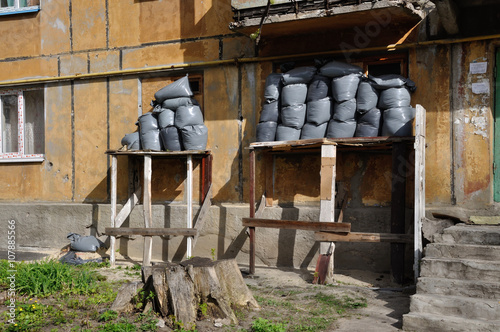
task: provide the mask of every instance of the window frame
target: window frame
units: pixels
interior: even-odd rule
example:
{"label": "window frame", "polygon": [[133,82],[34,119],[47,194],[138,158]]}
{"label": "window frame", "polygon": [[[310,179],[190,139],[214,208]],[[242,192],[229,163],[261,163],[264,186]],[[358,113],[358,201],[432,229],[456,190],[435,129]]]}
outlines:
{"label": "window frame", "polygon": [[30,13],[37,12],[41,10],[41,8],[40,4],[32,6],[20,7],[19,4],[20,0],[14,0],[14,6],[4,7],[0,7],[0,16],[17,14]]}
{"label": "window frame", "polygon": [[[45,153],[41,154],[25,154],[25,145],[24,147],[25,137],[24,132],[26,113],[24,98],[24,91],[43,90],[44,104],[43,113],[43,125],[45,126],[46,121],[45,98],[45,87],[40,87],[38,88],[14,89],[4,90],[0,90],[0,97],[6,95],[13,95],[17,94],[18,100],[18,107],[17,111],[18,119],[18,126],[17,130],[18,140],[18,152],[3,152],[3,134],[2,121],[0,121],[0,163],[19,162],[43,162],[45,159]],[[3,103],[0,102],[0,114],[3,114]],[[44,135],[45,137],[45,130]]]}

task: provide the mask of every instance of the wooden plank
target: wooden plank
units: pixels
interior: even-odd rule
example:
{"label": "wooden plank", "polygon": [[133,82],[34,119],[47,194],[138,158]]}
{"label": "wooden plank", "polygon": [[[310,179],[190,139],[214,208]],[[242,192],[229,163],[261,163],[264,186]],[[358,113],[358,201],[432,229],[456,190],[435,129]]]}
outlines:
{"label": "wooden plank", "polygon": [[363,137],[341,138],[333,138],[311,139],[291,141],[256,142],[250,144],[249,149],[269,149],[273,150],[278,149],[288,149],[306,147],[318,147],[329,144],[338,145],[344,145],[361,146],[365,145],[390,144],[396,142],[414,142],[414,136],[405,137],[383,136],[381,137]]}
{"label": "wooden plank", "polygon": [[[115,227],[115,222],[117,207],[116,208],[117,200],[117,157],[112,155],[111,166],[111,195],[110,199],[111,209],[111,227]],[[110,265],[113,266],[115,265],[115,245],[116,239],[113,235],[110,238]]]}
{"label": "wooden plank", "polygon": [[[336,168],[336,145],[323,145],[321,148],[321,162],[320,185],[320,209],[319,222],[335,222],[335,190]],[[320,255],[326,255],[334,247],[334,243],[321,243],[319,251]],[[333,276],[333,266],[327,268],[331,270],[328,274]]]}
{"label": "wooden plank", "polygon": [[[151,195],[151,188],[152,168],[152,164],[151,155],[144,155],[144,182],[143,203],[144,217],[145,227],[148,228],[152,227],[152,218]],[[152,248],[152,238],[149,236],[144,236],[143,266],[151,266]]]}
{"label": "wooden plank", "polygon": [[324,242],[371,242],[375,243],[380,242],[403,243],[413,243],[413,235],[403,234],[381,233],[367,233],[351,232],[346,234],[323,232],[315,232],[315,241]]}
{"label": "wooden plank", "polygon": [[275,228],[282,229],[296,229],[314,231],[322,231],[343,232],[345,233],[350,232],[351,227],[350,223],[319,222],[309,221],[283,220],[251,218],[242,218],[242,226],[255,227]]}
{"label": "wooden plank", "polygon": [[192,241],[192,248],[195,248],[197,241],[205,223],[206,219],[207,218],[205,218],[208,213],[211,206],[212,189],[212,185],[209,186],[208,192],[203,202],[197,217],[194,223],[194,226],[197,231],[197,232]]}
{"label": "wooden plank", "polygon": [[123,227],[119,228],[105,228],[105,234],[108,235],[118,236],[119,235],[137,235],[150,237],[151,236],[194,236],[197,234],[197,230],[192,228],[128,228]]}
{"label": "wooden plank", "polygon": [[266,199],[265,203],[267,207],[272,207],[274,202],[274,172],[275,166],[274,164],[275,160],[274,156],[269,153],[265,153],[263,159],[264,163],[265,179],[265,193]]}
{"label": "wooden plank", "polygon": [[209,154],[212,152],[209,150],[197,150],[175,151],[154,151],[138,150],[130,151],[110,150],[106,150],[105,154],[116,155],[127,155],[144,156],[167,157],[177,158],[180,156],[188,156],[186,155],[200,156]]}
{"label": "wooden plank", "polygon": [[[405,233],[405,224],[406,194],[407,161],[406,156],[406,144],[401,142],[393,144],[392,163],[392,174],[391,209],[391,233],[400,234]],[[403,284],[404,278],[404,265],[405,261],[404,257],[405,251],[405,247],[404,243],[391,243],[391,269],[394,280],[399,284]]]}
{"label": "wooden plank", "polygon": [[420,273],[420,263],[423,249],[422,236],[422,224],[425,217],[425,156],[426,134],[426,110],[420,105],[416,105],[415,134],[415,146],[414,144],[415,161],[414,180],[415,178],[414,191],[414,259],[413,263],[414,277],[414,282],[416,283]]}
{"label": "wooden plank", "polygon": [[133,194],[129,197],[127,201],[118,214],[115,219],[115,222],[113,227],[120,227],[130,214],[139,201],[139,197],[141,193],[142,189],[140,185]]}
{"label": "wooden plank", "polygon": [[[193,206],[193,170],[192,155],[187,155],[187,167],[186,190],[187,207],[186,222],[186,228],[192,228],[193,226],[192,212]],[[192,256],[192,238],[188,237],[187,240],[187,248],[186,255],[188,259]]]}
{"label": "wooden plank", "polygon": [[[249,154],[249,170],[250,174],[249,193],[250,209],[249,213],[251,218],[255,218],[255,150],[251,150]],[[255,274],[255,253],[256,255],[255,246],[255,228],[250,226],[249,231],[249,274],[251,275]]]}

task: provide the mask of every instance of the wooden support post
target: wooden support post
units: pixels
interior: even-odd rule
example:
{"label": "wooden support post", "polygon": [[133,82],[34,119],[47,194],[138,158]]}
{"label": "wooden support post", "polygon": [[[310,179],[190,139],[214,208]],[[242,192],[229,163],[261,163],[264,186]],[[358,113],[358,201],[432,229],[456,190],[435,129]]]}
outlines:
{"label": "wooden support post", "polygon": [[[144,155],[144,181],[143,204],[145,227],[148,228],[152,227],[152,217],[151,194],[152,165],[151,155]],[[151,266],[152,248],[152,236],[145,236],[144,239],[143,266]]]}
{"label": "wooden support post", "polygon": [[[111,207],[111,227],[115,227],[115,223],[117,198],[117,156],[112,155],[111,166],[111,195],[110,199]],[[110,265],[113,266],[115,265],[115,246],[116,236],[110,236]]]}
{"label": "wooden support post", "polygon": [[275,157],[270,153],[264,153],[264,158],[263,156],[264,161],[265,177],[265,187],[266,207],[273,207],[274,197],[274,166]]}
{"label": "wooden support post", "polygon": [[[187,205],[186,228],[193,228],[192,213],[192,209],[193,201],[192,203],[193,198],[192,197],[193,181],[192,177],[193,177],[192,155],[188,154],[187,157],[187,170],[186,187]],[[192,238],[187,236],[187,248],[186,255],[188,259],[192,257]]]}
{"label": "wooden support post", "polygon": [[[250,184],[249,182],[250,188],[249,198],[250,204],[250,218],[255,218],[255,150],[251,149],[250,152],[250,163],[249,168],[250,178]],[[255,227],[249,227],[249,232],[250,250],[249,257],[249,274],[254,276],[255,272]]]}
{"label": "wooden support post", "polygon": [[[391,233],[398,234],[405,234],[405,206],[407,166],[406,153],[406,144],[403,142],[393,142],[392,159],[392,181],[391,204]],[[405,244],[401,243],[391,243],[391,268],[394,281],[400,284],[403,284],[404,278],[404,260]]]}
{"label": "wooden support post", "polygon": [[425,156],[426,134],[426,110],[420,105],[416,105],[415,130],[415,144],[414,148],[415,158],[415,171],[414,218],[414,263],[413,267],[414,271],[414,282],[416,283],[419,276],[420,268],[420,262],[422,254],[422,221],[425,217]]}

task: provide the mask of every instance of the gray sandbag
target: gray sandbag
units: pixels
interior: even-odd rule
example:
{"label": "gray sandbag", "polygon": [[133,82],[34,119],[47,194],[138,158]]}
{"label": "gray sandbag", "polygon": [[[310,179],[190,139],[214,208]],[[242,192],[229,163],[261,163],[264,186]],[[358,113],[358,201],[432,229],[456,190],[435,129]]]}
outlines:
{"label": "gray sandbag", "polygon": [[326,131],[328,126],[328,122],[326,122],[319,125],[316,125],[312,123],[307,123],[302,127],[301,134],[301,139],[313,139],[324,138],[326,134]]}
{"label": "gray sandbag", "polygon": [[135,132],[127,134],[122,138],[121,143],[122,146],[127,146],[128,151],[129,150],[139,150],[140,148],[140,136],[139,132]]}
{"label": "gray sandbag", "polygon": [[281,113],[281,122],[283,126],[292,127],[298,129],[302,128],[305,122],[306,114],[306,104],[296,104],[298,105],[293,105],[282,108]]}
{"label": "gray sandbag", "polygon": [[387,109],[401,107],[406,107],[410,106],[411,102],[411,98],[410,93],[406,87],[401,87],[399,88],[392,88],[386,89],[381,91],[378,103],[378,107],[382,109]]}
{"label": "gray sandbag", "polygon": [[162,108],[160,113],[158,115],[158,124],[160,129],[165,128],[169,126],[173,126],[175,121],[175,113],[173,110]]}
{"label": "gray sandbag", "polygon": [[175,98],[167,99],[162,102],[161,107],[166,109],[170,109],[174,111],[178,108],[182,106],[199,105],[199,104],[194,98],[186,97],[178,97],[180,98]]}
{"label": "gray sandbag", "polygon": [[316,67],[312,66],[301,66],[288,71],[282,75],[283,85],[297,84],[306,84],[310,82],[317,71]]}
{"label": "gray sandbag", "polygon": [[267,76],[265,83],[265,86],[264,97],[266,101],[271,102],[279,100],[280,95],[282,86],[282,74],[280,73],[272,73]]}
{"label": "gray sandbag", "polygon": [[277,127],[276,134],[276,141],[282,141],[299,140],[301,135],[301,129],[294,128],[285,126],[281,124],[280,123]]}
{"label": "gray sandbag", "polygon": [[59,259],[59,262],[70,265],[82,265],[88,263],[102,263],[103,259],[102,258],[88,259],[84,260],[80,257],[78,257],[74,251],[68,251],[66,254]]}
{"label": "gray sandbag", "polygon": [[355,119],[356,109],[356,100],[357,99],[353,98],[340,103],[334,101],[332,119],[339,121],[348,121],[354,119]]}
{"label": "gray sandbag", "polygon": [[181,135],[178,128],[174,126],[170,126],[164,128],[160,130],[160,138],[163,144],[164,149],[168,151],[179,151],[183,150],[182,145],[181,139]]}
{"label": "gray sandbag", "polygon": [[364,80],[359,84],[356,98],[357,102],[357,110],[359,113],[363,113],[377,107],[379,97],[379,93],[377,89],[373,85],[370,81]]}
{"label": "gray sandbag", "polygon": [[177,80],[157,91],[154,95],[155,100],[157,104],[161,104],[164,100],[173,98],[184,97],[191,97],[193,94],[190,88],[189,83],[188,77],[187,75]]}
{"label": "gray sandbag", "polygon": [[333,119],[329,121],[326,136],[328,138],[346,138],[353,137],[356,130],[356,126],[357,124],[355,118],[347,121],[339,121]]}
{"label": "gray sandbag", "polygon": [[315,75],[309,85],[306,100],[307,102],[312,101],[319,100],[325,98],[330,95],[330,89],[331,79],[325,76],[319,75]]}
{"label": "gray sandbag", "polygon": [[184,128],[182,127],[190,126],[203,125],[203,115],[201,110],[199,106],[195,105],[189,106],[182,106],[177,109],[175,113],[175,126],[179,128]]}
{"label": "gray sandbag", "polygon": [[208,131],[207,127],[203,124],[199,125],[192,125],[186,126],[181,129],[182,137],[182,143],[185,150],[205,150],[206,148],[208,137]]}
{"label": "gray sandbag", "polygon": [[412,121],[415,116],[415,109],[411,107],[399,107],[388,109],[383,111],[382,132],[382,136],[412,136],[413,132],[413,121]]}
{"label": "gray sandbag", "polygon": [[317,125],[328,122],[332,115],[332,101],[330,97],[327,97],[319,100],[311,101],[307,102],[306,122],[311,123]]}
{"label": "gray sandbag", "polygon": [[279,113],[279,108],[278,101],[274,101],[270,103],[264,103],[260,116],[259,122],[265,122],[269,121],[276,122],[278,121]]}
{"label": "gray sandbag", "polygon": [[361,75],[363,71],[360,67],[350,64],[343,62],[335,61],[331,61],[326,64],[320,68],[321,75],[326,76],[331,78],[344,76],[352,74],[357,74]]}
{"label": "gray sandbag", "polygon": [[83,252],[93,252],[97,251],[101,247],[105,247],[104,243],[99,240],[93,236],[82,236],[78,234],[74,233],[70,233],[66,236],[70,241],[70,248],[73,250]]}
{"label": "gray sandbag", "polygon": [[282,107],[299,104],[304,104],[306,100],[307,92],[307,84],[290,84],[292,85],[287,85],[283,87],[281,94],[281,103]]}
{"label": "gray sandbag", "polygon": [[392,88],[397,88],[405,86],[413,93],[416,89],[416,85],[411,79],[403,77],[404,76],[393,74],[388,74],[384,75],[381,75],[377,77],[369,75],[369,79],[373,82],[375,87],[382,90]]}
{"label": "gray sandbag", "polygon": [[381,112],[378,108],[374,108],[370,110],[359,115],[357,120],[357,124],[356,131],[354,137],[375,137],[379,136],[381,120]]}
{"label": "gray sandbag", "polygon": [[257,124],[256,135],[256,142],[267,142],[274,141],[276,136],[277,124],[278,126],[277,122],[268,121],[266,122],[261,122]]}
{"label": "gray sandbag", "polygon": [[342,102],[356,97],[357,90],[361,79],[361,75],[357,74],[352,74],[344,76],[333,78],[331,85],[332,95],[334,99],[338,102]]}
{"label": "gray sandbag", "polygon": [[162,150],[159,136],[159,132],[158,123],[156,117],[152,113],[148,112],[140,116],[138,121],[140,130],[140,141],[142,149],[147,150],[153,150],[160,151]]}

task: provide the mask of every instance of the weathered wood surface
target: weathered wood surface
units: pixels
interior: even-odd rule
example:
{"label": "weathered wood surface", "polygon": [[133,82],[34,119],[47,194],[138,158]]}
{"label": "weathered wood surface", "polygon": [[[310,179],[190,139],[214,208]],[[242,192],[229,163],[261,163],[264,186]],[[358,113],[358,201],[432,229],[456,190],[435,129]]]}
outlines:
{"label": "weathered wood surface", "polygon": [[315,240],[325,242],[379,242],[402,243],[413,243],[413,235],[407,234],[378,233],[361,233],[353,232],[344,234],[323,232],[315,232]]}
{"label": "weathered wood surface", "polygon": [[119,228],[105,228],[105,234],[110,236],[127,235],[155,236],[197,236],[197,230],[193,228],[127,228],[121,227]]}
{"label": "weathered wood surface", "polygon": [[326,231],[335,232],[346,233],[350,232],[351,227],[350,223],[319,222],[309,221],[284,220],[270,219],[248,218],[242,218],[242,225],[250,227],[261,227],[283,229],[294,229],[314,231]]}

